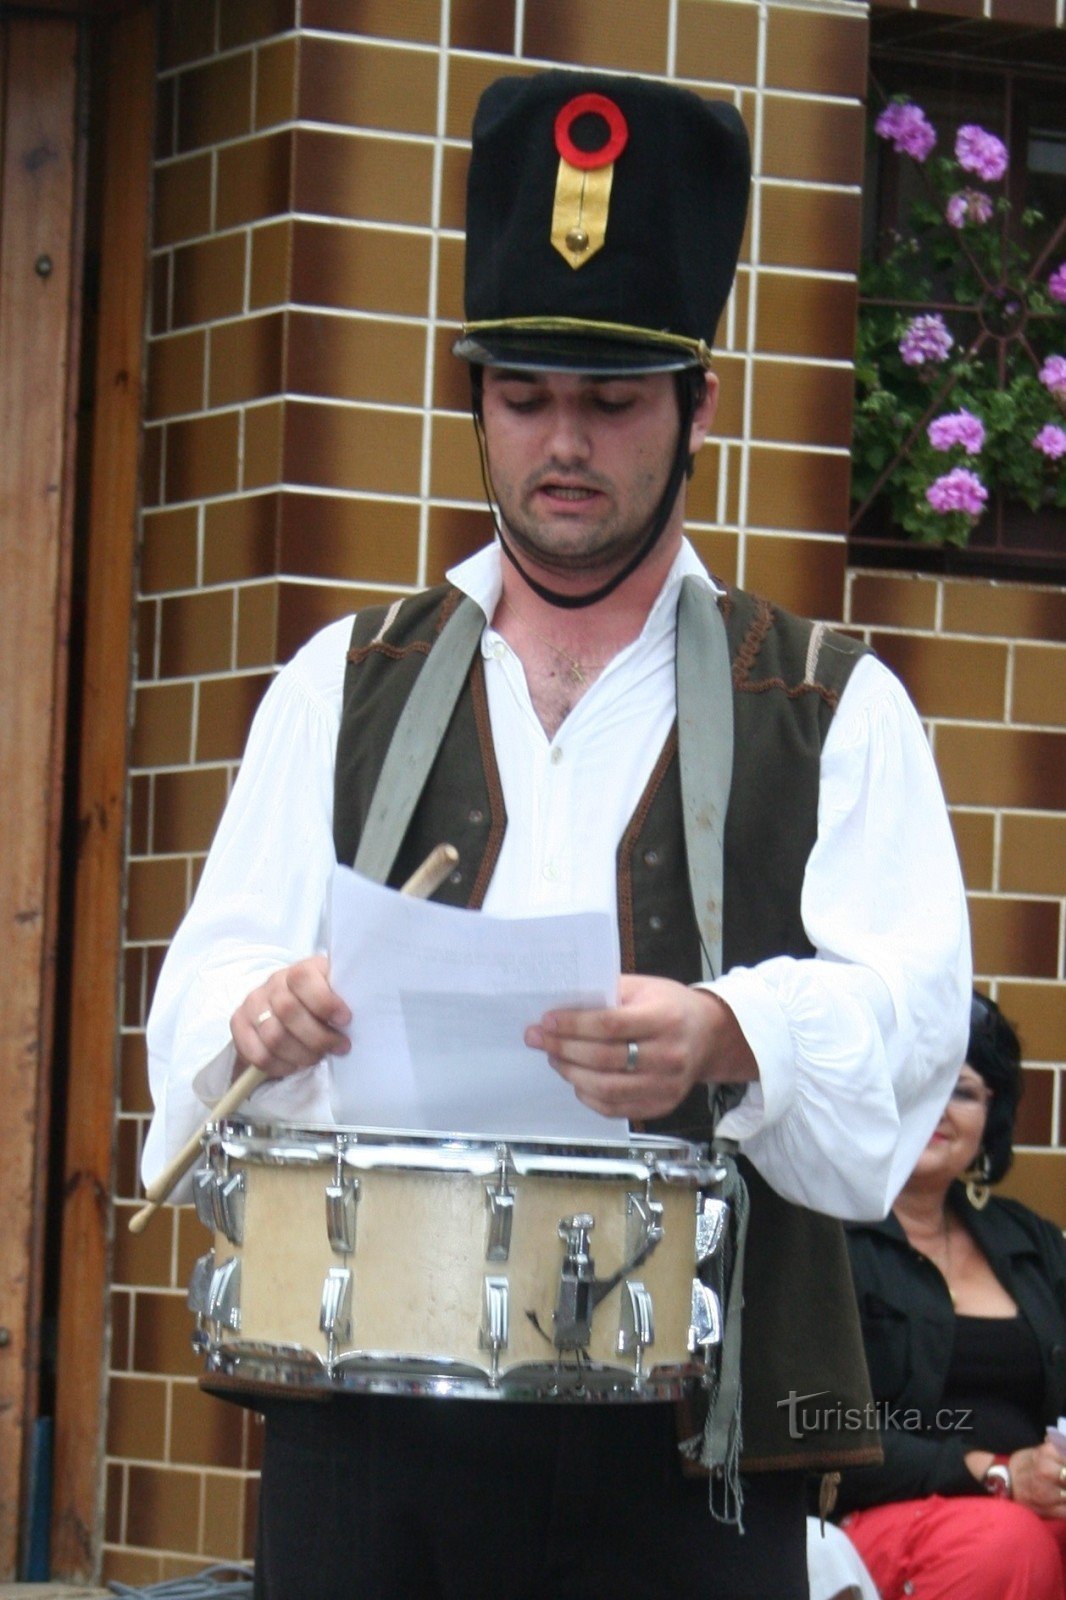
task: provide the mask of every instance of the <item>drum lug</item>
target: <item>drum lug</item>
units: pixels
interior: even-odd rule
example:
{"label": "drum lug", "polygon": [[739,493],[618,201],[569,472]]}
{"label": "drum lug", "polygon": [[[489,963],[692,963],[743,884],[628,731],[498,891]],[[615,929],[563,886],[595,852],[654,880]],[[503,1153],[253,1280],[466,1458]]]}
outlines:
{"label": "drum lug", "polygon": [[491,1354],[490,1384],[495,1388],[499,1378],[499,1352],[507,1347],[509,1332],[509,1283],[506,1277],[489,1275],[483,1279],[483,1320],[478,1332],[478,1344],[480,1349],[488,1350]]}
{"label": "drum lug", "polygon": [[509,1185],[508,1155],[505,1147],[499,1148],[499,1168],[495,1184],[486,1184],[485,1189],[487,1220],[485,1258],[489,1261],[506,1261],[509,1257],[515,1196]]}
{"label": "drum lug", "polygon": [[194,1201],[198,1218],[209,1230],[222,1233],[231,1244],[239,1246],[243,1243],[245,1177],[243,1172],[225,1177],[209,1168],[198,1171],[194,1179]]}
{"label": "drum lug", "polygon": [[338,1341],[347,1342],[351,1336],[352,1273],[347,1267],[332,1267],[327,1271],[322,1290],[319,1325],[321,1330],[327,1337],[327,1364],[331,1367],[336,1358],[336,1346]]}
{"label": "drum lug", "polygon": [[326,1200],[326,1225],[330,1245],[334,1252],[343,1255],[350,1255],[355,1251],[357,1205],[359,1197],[359,1180],[346,1180],[327,1185],[325,1192]]}
{"label": "drum lug", "polygon": [[207,1318],[218,1326],[224,1326],[234,1331],[239,1331],[241,1326],[240,1293],[241,1260],[235,1256],[227,1259],[213,1271],[208,1291]]}
{"label": "drum lug", "polygon": [[589,1234],[594,1226],[594,1218],[591,1214],[583,1213],[559,1220],[558,1233],[567,1248],[562,1264],[554,1320],[553,1342],[558,1349],[579,1349],[587,1346],[591,1335],[591,1321],[594,1308],[595,1267],[589,1249]]}
{"label": "drum lug", "polygon": [[702,1265],[716,1253],[725,1233],[729,1209],[727,1201],[700,1194],[697,1205],[696,1228],[696,1255],[698,1263]]}
{"label": "drum lug", "polygon": [[654,1320],[652,1295],[640,1281],[630,1280],[623,1284],[617,1351],[620,1356],[635,1351],[635,1374],[639,1384],[642,1374],[643,1351],[654,1344]]}
{"label": "drum lug", "polygon": [[635,1192],[628,1192],[626,1198],[626,1253],[630,1267],[642,1263],[663,1238],[663,1204],[652,1200],[649,1195],[641,1195]]}
{"label": "drum lug", "polygon": [[722,1329],[721,1307],[717,1294],[698,1279],[692,1279],[691,1320],[687,1345],[691,1354],[702,1350],[709,1358],[711,1348],[721,1343]]}
{"label": "drum lug", "polygon": [[196,1327],[192,1336],[193,1349],[202,1354],[210,1342],[205,1326],[208,1314],[210,1288],[215,1266],[215,1257],[213,1249],[198,1258],[194,1265],[187,1292],[187,1306],[196,1318]]}

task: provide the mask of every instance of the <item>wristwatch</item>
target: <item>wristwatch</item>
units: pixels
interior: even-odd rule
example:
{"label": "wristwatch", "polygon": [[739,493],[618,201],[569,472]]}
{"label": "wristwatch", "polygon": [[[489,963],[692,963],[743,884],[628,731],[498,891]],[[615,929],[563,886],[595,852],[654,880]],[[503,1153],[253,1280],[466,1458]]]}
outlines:
{"label": "wristwatch", "polygon": [[1010,1467],[1010,1457],[1006,1455],[996,1455],[983,1475],[983,1486],[990,1495],[999,1498],[1012,1498],[1012,1481]]}

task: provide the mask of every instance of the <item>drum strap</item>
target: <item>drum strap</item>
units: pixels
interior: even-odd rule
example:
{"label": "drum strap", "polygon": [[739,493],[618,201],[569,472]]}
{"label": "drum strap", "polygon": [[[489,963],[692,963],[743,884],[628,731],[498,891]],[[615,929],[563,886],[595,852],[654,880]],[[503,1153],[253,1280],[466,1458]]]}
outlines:
{"label": "drum strap", "polygon": [[355,870],[375,882],[385,882],[396,858],[465,683],[487,620],[482,610],[470,597],[464,597],[444,626],[431,651],[431,670],[420,671],[401,713],[381,769],[353,865]]}

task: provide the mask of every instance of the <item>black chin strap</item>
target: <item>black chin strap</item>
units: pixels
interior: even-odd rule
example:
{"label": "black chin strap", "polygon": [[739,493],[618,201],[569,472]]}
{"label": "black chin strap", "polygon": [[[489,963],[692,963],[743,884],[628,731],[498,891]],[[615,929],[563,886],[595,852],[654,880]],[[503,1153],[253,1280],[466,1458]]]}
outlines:
{"label": "black chin strap", "polygon": [[527,586],[545,602],[562,609],[575,610],[592,606],[605,598],[621,585],[649,555],[663,532],[684,481],[691,471],[691,459],[688,448],[688,438],[700,391],[704,382],[701,370],[686,369],[676,374],[680,422],[677,448],[668,480],[641,544],[621,569],[600,587],[590,593],[577,595],[559,593],[542,584],[527,572],[504,536],[492,491],[481,414],[481,372],[475,368],[472,372],[472,407],[484,491],[502,551]]}

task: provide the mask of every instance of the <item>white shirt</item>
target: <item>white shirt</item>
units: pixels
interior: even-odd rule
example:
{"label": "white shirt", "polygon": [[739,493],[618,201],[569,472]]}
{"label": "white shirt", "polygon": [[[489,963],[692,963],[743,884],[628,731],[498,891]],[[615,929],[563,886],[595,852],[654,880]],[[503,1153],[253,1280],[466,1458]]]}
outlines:
{"label": "white shirt", "polygon": [[[966,901],[943,798],[922,725],[897,680],[873,657],[863,657],[851,674],[822,751],[817,836],[804,876],[800,913],[815,957],[776,957],[749,968],[734,968],[709,985],[732,1009],[759,1065],[759,1078],[720,1125],[784,1197],[843,1218],[884,1216],[937,1122],[965,1052],[972,978]],[[256,715],[241,768],[194,898],[161,970],[148,1025],[149,1079],[156,1110],[142,1157],[146,1183],[186,1141],[229,1082],[234,1060],[228,1020],[247,993],[275,970],[325,948],[325,912],[333,866],[333,773],[351,618],[323,628],[279,673]],[[582,908],[615,908],[615,852],[675,717],[674,628],[680,582],[689,573],[710,581],[686,540],[639,637],[613,659],[549,741],[534,711],[520,662],[500,635],[487,626],[482,641],[490,719],[509,821],[484,910],[509,916]],[[311,1070],[263,1085],[255,1094],[256,1114],[301,1123],[330,1122],[328,1061]],[[460,565],[448,577],[492,616],[500,593],[500,552],[493,545]]]}

